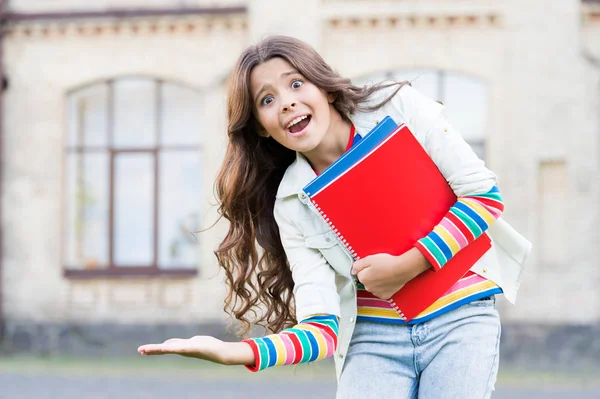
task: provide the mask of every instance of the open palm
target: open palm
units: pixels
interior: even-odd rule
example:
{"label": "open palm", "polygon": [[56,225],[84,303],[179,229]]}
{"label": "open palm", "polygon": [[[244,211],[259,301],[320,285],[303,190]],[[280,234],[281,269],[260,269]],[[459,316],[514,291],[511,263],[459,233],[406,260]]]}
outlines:
{"label": "open palm", "polygon": [[173,354],[205,360],[218,363],[224,363],[223,357],[225,346],[224,342],[211,336],[195,336],[188,339],[183,339],[175,338],[167,340],[161,344],[149,344],[143,345],[138,348],[138,352],[143,355],[156,355]]}

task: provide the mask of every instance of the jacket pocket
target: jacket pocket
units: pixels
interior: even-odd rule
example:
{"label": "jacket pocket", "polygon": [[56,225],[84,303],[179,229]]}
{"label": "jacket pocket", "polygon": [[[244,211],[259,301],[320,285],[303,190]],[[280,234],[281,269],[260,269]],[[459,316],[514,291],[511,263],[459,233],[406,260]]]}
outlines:
{"label": "jacket pocket", "polygon": [[325,249],[330,248],[337,244],[336,239],[333,233],[329,232],[317,234],[305,238],[305,243],[307,247],[317,249]]}
{"label": "jacket pocket", "polygon": [[322,233],[316,234],[305,238],[305,243],[308,248],[316,249],[320,251],[332,268],[339,274],[349,278],[352,265],[352,258],[338,241],[334,233],[330,231]]}

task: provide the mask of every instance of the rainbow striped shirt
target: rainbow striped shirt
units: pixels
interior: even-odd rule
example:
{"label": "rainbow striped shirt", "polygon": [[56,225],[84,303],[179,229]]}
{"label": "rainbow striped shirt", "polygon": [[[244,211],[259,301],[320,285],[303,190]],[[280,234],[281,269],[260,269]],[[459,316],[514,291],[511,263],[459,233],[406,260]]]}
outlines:
{"label": "rainbow striped shirt", "polygon": [[332,355],[337,347],[337,341],[339,325],[338,317],[331,315],[315,315],[302,321],[297,325],[278,334],[274,334],[261,338],[248,339],[243,341],[249,344],[253,350],[256,361],[253,366],[245,366],[252,371],[259,371],[268,367],[302,363],[316,361]]}
{"label": "rainbow striped shirt", "polygon": [[473,272],[468,272],[439,299],[426,309],[414,318],[407,322],[400,318],[389,302],[378,298],[366,290],[362,284],[358,284],[357,296],[358,307],[357,316],[357,320],[380,322],[395,324],[416,324],[424,322],[463,305],[479,299],[487,297],[494,294],[499,294],[503,292],[496,284]]}
{"label": "rainbow striped shirt", "polygon": [[415,245],[431,263],[434,268],[438,270],[444,266],[456,253],[483,234],[489,227],[502,213],[504,209],[503,199],[498,189],[495,185],[487,193],[465,195],[459,198],[455,204],[438,225],[434,227],[434,230],[425,237],[419,240]]}

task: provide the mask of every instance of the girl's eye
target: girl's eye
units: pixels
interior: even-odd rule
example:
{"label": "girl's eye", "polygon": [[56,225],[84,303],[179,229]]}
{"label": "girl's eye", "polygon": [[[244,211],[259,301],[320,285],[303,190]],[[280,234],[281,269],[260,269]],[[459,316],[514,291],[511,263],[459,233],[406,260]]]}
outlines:
{"label": "girl's eye", "polygon": [[262,105],[268,105],[274,100],[272,96],[267,96],[263,98],[261,102]]}
{"label": "girl's eye", "polygon": [[294,80],[293,82],[292,80],[291,87],[294,89],[296,89],[302,86],[303,82],[300,80]]}

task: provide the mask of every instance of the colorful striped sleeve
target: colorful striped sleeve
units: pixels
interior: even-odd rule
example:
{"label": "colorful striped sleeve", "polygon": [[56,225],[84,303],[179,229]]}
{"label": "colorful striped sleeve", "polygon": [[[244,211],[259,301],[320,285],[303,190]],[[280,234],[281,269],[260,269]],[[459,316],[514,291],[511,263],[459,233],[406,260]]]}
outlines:
{"label": "colorful striped sleeve", "polygon": [[278,334],[269,335],[262,338],[255,338],[242,340],[251,346],[256,360],[254,366],[245,366],[251,371],[256,372],[274,366],[312,362],[332,355],[337,347],[337,341],[339,325],[338,318],[333,315],[312,315],[295,326],[285,330]]}
{"label": "colorful striped sleeve", "polygon": [[435,270],[439,270],[459,251],[484,233],[488,228],[502,213],[504,209],[503,199],[498,188],[494,186],[490,191],[480,194],[471,194],[460,197],[443,219],[427,236],[419,240],[415,245],[431,263]]}

